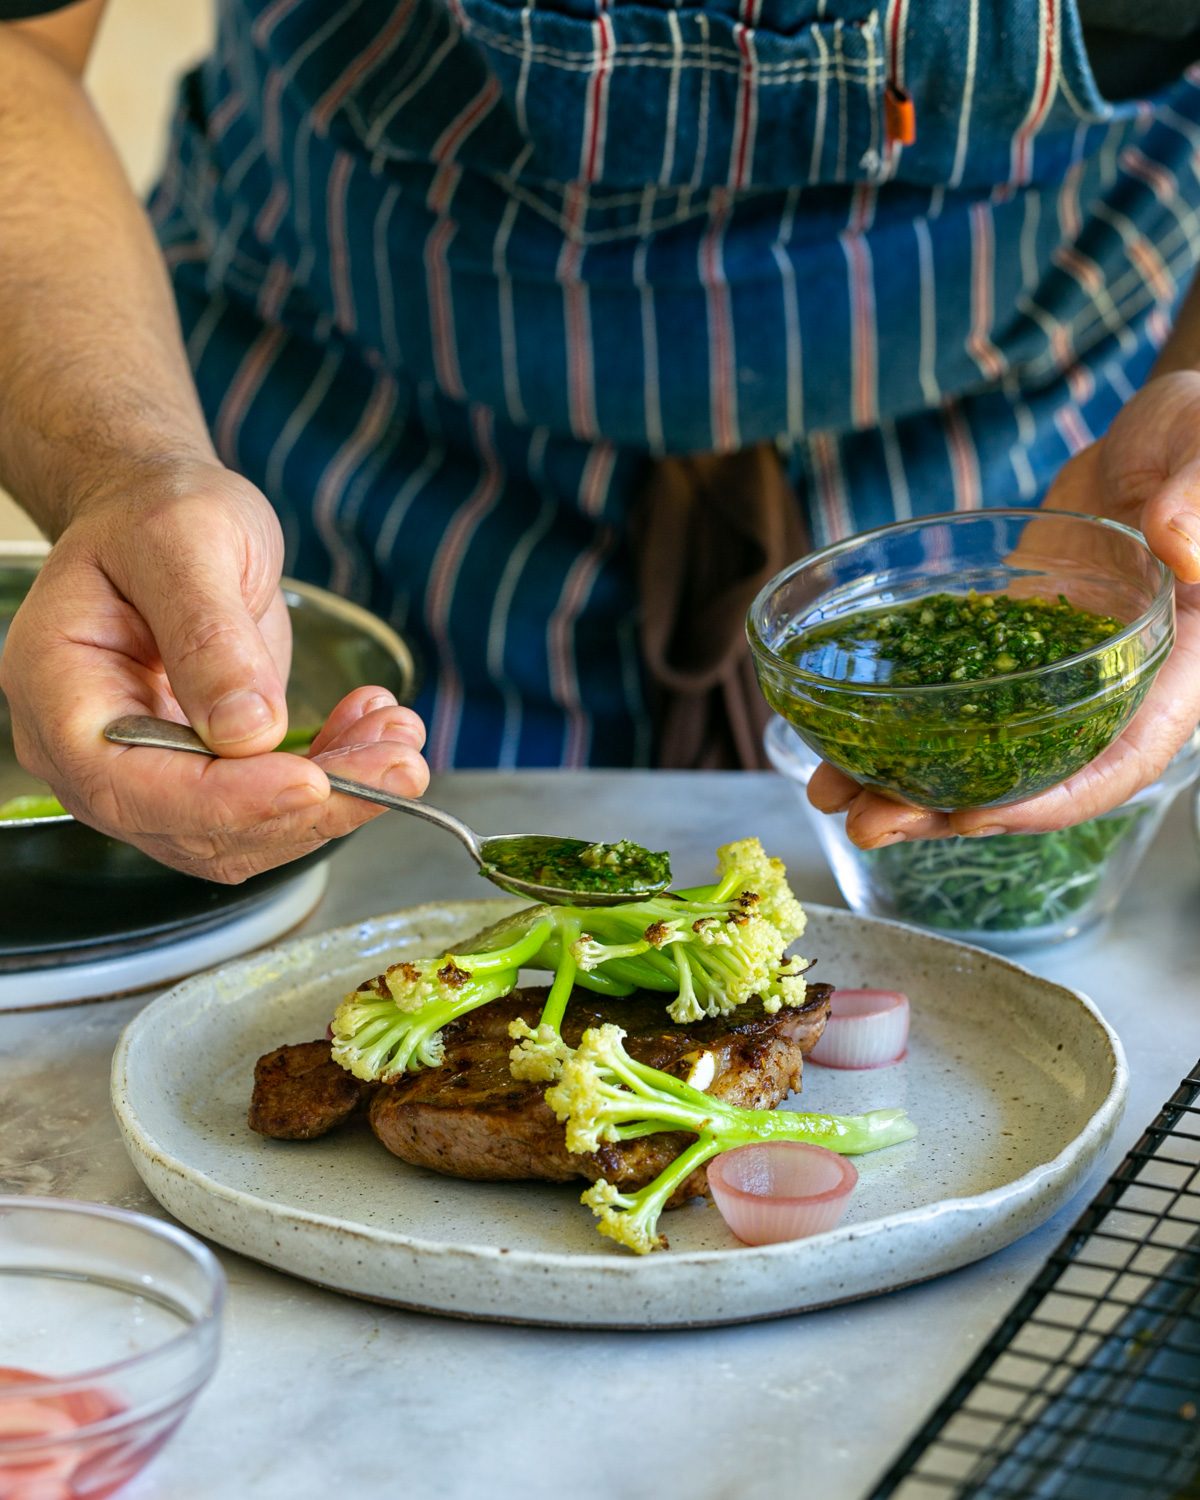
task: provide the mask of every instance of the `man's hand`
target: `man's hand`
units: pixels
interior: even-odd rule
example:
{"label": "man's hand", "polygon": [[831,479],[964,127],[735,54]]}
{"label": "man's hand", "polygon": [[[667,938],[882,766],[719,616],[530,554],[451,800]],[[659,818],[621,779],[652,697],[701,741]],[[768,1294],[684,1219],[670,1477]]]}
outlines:
{"label": "man's hand", "polygon": [[[421,722],[378,689],[358,689],[334,709],[309,759],[272,752],[286,729],[284,690],[290,655],[290,627],[279,587],[281,551],[278,523],[264,497],[216,460],[183,346],[170,282],[151,226],[79,81],[103,0],[79,0],[54,14],[0,29],[0,483],[58,543],[10,629],[0,676],[12,710],[17,753],[78,817],[182,869],[231,883],[295,857],[375,815],[368,804],[331,793],[322,765],[405,794],[421,793],[427,783]],[[113,718],[133,711],[189,721],[223,757],[218,760],[107,743],[101,731]]]}
{"label": "man's hand", "polygon": [[1074,457],[1063,469],[1045,498],[1046,507],[1105,516],[1142,530],[1155,554],[1176,574],[1177,633],[1176,644],[1131,725],[1106,752],[1061,785],[1024,802],[946,814],[908,806],[863,788],[829,764],[820,766],[809,783],[809,801],[824,813],[847,811],[847,835],[867,850],[908,839],[1047,831],[1082,822],[1117,806],[1157,778],[1200,721],[1200,372],[1182,371],[1154,377],[1126,406],[1105,436]]}
{"label": "man's hand", "polygon": [[[332,794],[322,767],[403,795],[421,795],[428,782],[421,720],[381,688],[359,687],[335,707],[307,757],[272,752],[288,728],[284,692],[291,654],[290,622],[279,586],[282,552],[278,523],[266,500],[249,484],[218,465],[194,462],[149,467],[79,506],[10,627],[0,671],[0,682],[11,706],[17,756],[80,820],[137,846],[165,864],[230,884],[310,851],[383,811],[356,799]],[[221,759],[108,744],[101,733],[108,722],[132,712],[191,722]]]}

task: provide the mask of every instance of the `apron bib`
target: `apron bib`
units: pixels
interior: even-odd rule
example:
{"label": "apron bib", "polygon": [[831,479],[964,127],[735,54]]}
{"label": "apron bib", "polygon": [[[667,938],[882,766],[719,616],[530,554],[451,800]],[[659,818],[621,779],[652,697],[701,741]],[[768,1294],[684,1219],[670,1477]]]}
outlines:
{"label": "apron bib", "polygon": [[[1096,93],[1073,0],[888,0],[724,0],[699,6],[596,0],[517,4],[499,0],[225,0],[216,54],[183,87],[172,164],[153,201],[201,393],[223,458],[264,488],[285,522],[289,569],[359,598],[406,632],[428,667],[420,698],[434,764],[647,764],[654,750],[639,659],[629,510],[649,457],[779,445],[817,543],[912,512],[1037,500],[1065,459],[1101,431],[1146,373],[1196,261],[1200,90],[1186,78],[1149,104],[1109,105]],[[902,147],[887,139],[888,98],[903,90],[916,102],[916,142]]]}

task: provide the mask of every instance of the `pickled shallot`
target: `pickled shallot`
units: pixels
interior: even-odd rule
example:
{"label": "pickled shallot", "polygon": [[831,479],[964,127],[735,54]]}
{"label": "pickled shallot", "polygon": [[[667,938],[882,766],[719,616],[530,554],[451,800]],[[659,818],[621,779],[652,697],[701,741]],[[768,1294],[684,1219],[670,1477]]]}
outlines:
{"label": "pickled shallot", "polygon": [[[80,1439],[79,1431],[121,1413],[125,1406],[103,1389],[92,1387],[60,1391],[56,1381],[35,1372],[0,1366],[0,1500],[70,1500],[77,1492],[103,1500],[130,1476],[112,1463],[103,1438]],[[78,1488],[71,1482],[92,1460],[107,1464],[115,1482],[93,1475],[86,1485]]]}
{"label": "pickled shallot", "polygon": [[910,1007],[908,997],[899,991],[865,989],[835,989],[831,999],[830,1015],[822,1035],[809,1054],[809,1061],[828,1067],[844,1069],[864,1069],[884,1066],[900,1060],[906,1055],[909,1029]]}
{"label": "pickled shallot", "polygon": [[801,1142],[778,1141],[751,1144],[728,1151],[709,1163],[706,1174],[711,1195],[733,1234],[746,1245],[762,1245],[799,1239],[831,1230],[840,1222],[858,1175],[854,1166],[844,1157],[823,1147]]}

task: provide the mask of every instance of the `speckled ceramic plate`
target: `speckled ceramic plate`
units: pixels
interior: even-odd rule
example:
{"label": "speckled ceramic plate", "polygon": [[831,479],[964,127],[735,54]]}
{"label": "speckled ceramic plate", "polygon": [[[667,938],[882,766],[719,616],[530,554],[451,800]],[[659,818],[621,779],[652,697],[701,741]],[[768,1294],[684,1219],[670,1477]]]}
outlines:
{"label": "speckled ceramic plate", "polygon": [[340,995],[403,954],[437,952],[511,908],[493,901],[422,907],[294,941],[187,980],[147,1007],[126,1029],[114,1057],[113,1102],[127,1146],[150,1191],[177,1219],[216,1242],[315,1283],[384,1302],[460,1316],[549,1324],[644,1328],[728,1323],[786,1314],[883,1291],[948,1271],[1003,1247],[1042,1222],[1079,1187],[1118,1123],[1127,1086],[1121,1044],[1086,998],[990,954],[902,926],[814,906],[802,950],[819,958],[821,978],[846,986],[901,987],[913,1000],[913,1030],[907,1061],[865,1074],[805,1068],[804,1107],[846,1113],[888,1105],[906,1106],[920,1127],[917,1141],[855,1160],[861,1177],[842,1227],[810,1240],[752,1249],[738,1245],[711,1204],[699,1202],[669,1215],[670,1250],[639,1259],[598,1236],[574,1186],[467,1183],[439,1177],[394,1160],[363,1127],[304,1144],[264,1140],[244,1124],[255,1059],[278,1044],[319,1037]]}

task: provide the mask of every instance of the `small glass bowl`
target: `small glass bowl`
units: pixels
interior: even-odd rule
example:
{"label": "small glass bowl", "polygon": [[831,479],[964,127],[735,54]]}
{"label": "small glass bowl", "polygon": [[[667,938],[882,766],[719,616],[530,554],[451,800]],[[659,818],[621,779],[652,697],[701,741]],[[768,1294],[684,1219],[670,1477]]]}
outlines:
{"label": "small glass bowl", "polygon": [[169,1439],[216,1365],[225,1278],[215,1258],[199,1241],[173,1226],[130,1212],[72,1200],[0,1196],[0,1500],[105,1500],[136,1474]]}
{"label": "small glass bowl", "polygon": [[875,850],[864,850],[853,844],[845,832],[845,816],[820,814],[806,799],[807,782],[821,760],[780,718],[769,723],[763,742],[773,765],[794,783],[846,903],[855,913],[901,920],[1006,953],[1064,941],[1109,918],[1132,879],[1176,794],[1200,773],[1200,728],[1180,750],[1161,777],[1118,808],[1082,824],[1052,833],[902,842]]}
{"label": "small glass bowl", "polygon": [[[1137,531],[1114,522],[1074,513],[1024,509],[999,509],[932,516],[871,530],[813,554],[780,573],[762,589],[748,612],[747,631],[759,680],[768,702],[822,757],[860,782],[887,790],[918,806],[945,810],[998,805],[1026,798],[1065,780],[1106,748],[1132,717],[1174,642],[1174,578]],[[913,686],[819,674],[790,661],[787,649],[805,630],[858,612],[914,603],[931,595],[969,593],[1067,599],[1074,608],[1126,621],[1124,628],[1088,650],[1033,668],[972,680]],[[842,655],[838,670],[862,672],[862,659]]]}

